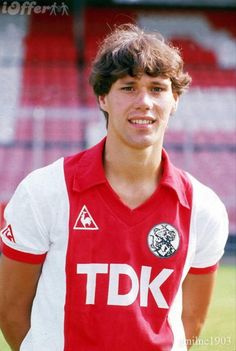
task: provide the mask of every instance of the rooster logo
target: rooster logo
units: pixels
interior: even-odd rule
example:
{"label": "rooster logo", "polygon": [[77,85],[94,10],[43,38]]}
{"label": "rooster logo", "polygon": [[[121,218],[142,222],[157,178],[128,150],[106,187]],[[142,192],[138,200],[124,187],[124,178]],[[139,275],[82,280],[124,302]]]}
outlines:
{"label": "rooster logo", "polygon": [[81,210],[78,216],[73,229],[78,230],[97,230],[99,229],[93,218],[85,205],[84,205]]}
{"label": "rooster logo", "polygon": [[90,227],[90,226],[92,222],[92,218],[88,216],[87,212],[84,210],[81,215],[81,222],[84,228],[87,226]]}

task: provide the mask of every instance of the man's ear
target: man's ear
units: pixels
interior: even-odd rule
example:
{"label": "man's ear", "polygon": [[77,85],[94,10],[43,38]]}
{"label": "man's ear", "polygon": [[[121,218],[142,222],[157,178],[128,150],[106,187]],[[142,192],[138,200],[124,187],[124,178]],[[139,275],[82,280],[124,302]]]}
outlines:
{"label": "man's ear", "polygon": [[101,109],[101,110],[106,111],[106,105],[107,107],[106,102],[106,95],[100,95],[102,96],[98,96],[98,102]]}
{"label": "man's ear", "polygon": [[173,115],[176,111],[178,107],[179,100],[179,96],[176,94],[174,94],[174,100],[170,115]]}

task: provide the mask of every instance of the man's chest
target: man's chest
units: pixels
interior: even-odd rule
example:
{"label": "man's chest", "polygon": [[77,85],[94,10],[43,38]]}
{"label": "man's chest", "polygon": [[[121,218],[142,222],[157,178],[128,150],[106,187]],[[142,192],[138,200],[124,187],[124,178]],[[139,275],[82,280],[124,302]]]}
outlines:
{"label": "man's chest", "polygon": [[[140,304],[147,305],[149,297],[158,306],[168,306],[168,300],[171,301],[179,284],[187,253],[189,233],[190,217],[185,208],[174,202],[158,204],[146,213],[142,209],[130,210],[125,206],[115,206],[113,201],[108,202],[100,191],[75,196],[71,199],[66,267],[68,283],[73,287],[77,286],[77,291],[83,291],[81,297],[81,303],[88,304],[94,304],[100,300],[104,304],[133,304],[138,298]],[[161,291],[161,287],[168,291],[165,298]]]}

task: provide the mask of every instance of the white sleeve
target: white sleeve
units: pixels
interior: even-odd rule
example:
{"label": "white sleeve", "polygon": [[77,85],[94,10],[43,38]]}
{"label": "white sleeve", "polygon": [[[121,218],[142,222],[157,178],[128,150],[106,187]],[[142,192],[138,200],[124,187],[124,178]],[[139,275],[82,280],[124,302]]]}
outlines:
{"label": "white sleeve", "polygon": [[191,267],[196,268],[203,268],[210,267],[217,264],[223,255],[225,246],[228,236],[228,217],[225,206],[213,190],[197,181],[194,177],[190,177],[193,185],[193,200],[191,229],[194,233],[196,243],[195,250],[191,264]]}
{"label": "white sleeve", "polygon": [[52,164],[37,170],[31,173],[20,183],[6,208],[4,213],[7,225],[5,229],[2,230],[3,252],[8,253],[14,258],[17,257],[21,260],[35,261],[33,255],[42,256],[48,252],[52,239],[54,225],[57,221],[57,208],[56,204],[60,203],[60,191],[64,183],[63,157]]}
{"label": "white sleeve", "polygon": [[28,177],[20,183],[5,210],[5,219],[8,227],[11,231],[11,235],[4,235],[7,231],[2,230],[2,241],[8,246],[17,251],[33,254],[42,254],[48,251],[49,243],[47,232],[42,213],[40,213],[40,205],[28,188]]}

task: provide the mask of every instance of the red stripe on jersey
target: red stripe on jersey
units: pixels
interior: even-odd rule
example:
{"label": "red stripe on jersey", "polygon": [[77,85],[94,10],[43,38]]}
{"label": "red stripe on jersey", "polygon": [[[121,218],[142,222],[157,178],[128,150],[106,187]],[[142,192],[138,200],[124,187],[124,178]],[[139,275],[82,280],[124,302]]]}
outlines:
{"label": "red stripe on jersey", "polygon": [[215,272],[218,268],[219,264],[218,263],[216,264],[208,267],[200,268],[196,268],[194,267],[190,268],[189,273],[194,274],[198,274],[196,275],[202,274],[206,274]]}
{"label": "red stripe on jersey", "polygon": [[3,243],[2,248],[2,253],[7,257],[13,260],[14,260],[26,263],[37,264],[42,264],[44,261],[46,257],[46,253],[44,254],[31,254],[19,251],[12,248],[8,246]]}

